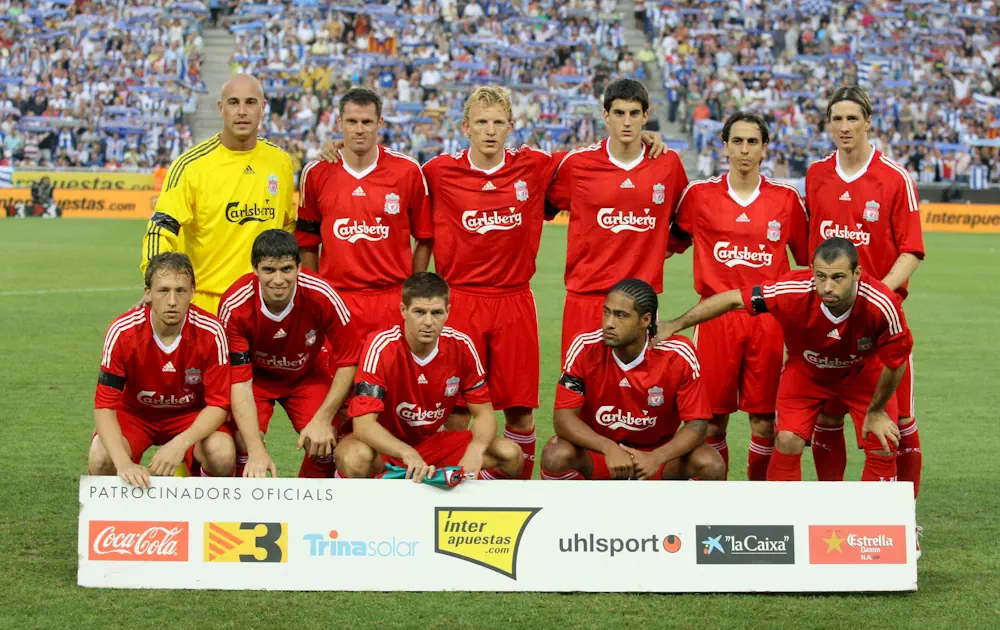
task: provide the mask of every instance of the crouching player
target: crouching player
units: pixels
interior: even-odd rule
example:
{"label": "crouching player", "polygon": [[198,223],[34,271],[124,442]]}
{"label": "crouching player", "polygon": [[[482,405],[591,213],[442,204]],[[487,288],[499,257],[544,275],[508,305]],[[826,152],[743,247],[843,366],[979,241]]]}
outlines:
{"label": "crouching player", "polygon": [[[143,488],[150,487],[150,475],[172,476],[183,461],[190,469],[193,457],[200,465],[203,476],[231,476],[235,461],[235,447],[226,420],[230,403],[230,371],[227,343],[223,327],[216,318],[191,303],[196,286],[191,260],[184,254],[171,252],[154,256],[145,270],[146,305],[128,312],[114,320],[106,333],[95,400],[95,431],[88,457],[88,473],[96,475],[118,474],[126,483]],[[144,452],[152,445],[160,446],[147,468],[140,464]]]}
{"label": "crouching player", "polygon": [[699,366],[693,345],[684,337],[672,337],[654,345],[649,335],[656,330],[657,295],[650,285],[634,278],[618,282],[607,295],[603,309],[602,329],[580,335],[570,345],[557,390],[554,419],[556,435],[545,445],[542,457],[542,478],[551,480],[600,479],[684,479],[723,480],[726,467],[720,454],[704,441],[712,411],[699,377]]}
{"label": "crouching player", "polygon": [[[407,467],[407,477],[419,482],[432,476],[438,467],[457,465],[481,479],[516,478],[524,463],[521,450],[514,442],[496,435],[497,425],[487,386],[486,373],[469,336],[445,325],[449,312],[449,287],[441,277],[433,273],[420,272],[403,282],[401,312],[405,323],[370,335],[364,349],[349,413],[353,421],[353,434],[340,442],[336,449],[337,476],[357,478],[373,477],[383,472],[385,462]],[[472,430],[438,432],[453,410],[459,393],[463,396],[473,418]]]}
{"label": "crouching player", "polygon": [[[351,314],[338,294],[322,279],[301,267],[300,249],[295,237],[284,230],[272,229],[261,233],[254,241],[251,253],[253,272],[238,279],[222,296],[220,318],[226,327],[233,375],[232,394],[233,417],[237,425],[238,474],[247,477],[264,477],[268,471],[274,476],[276,471],[263,439],[277,403],[282,405],[299,435],[298,447],[307,449],[298,476],[314,478],[333,477],[333,453],[336,436],[333,421],[351,391],[361,347],[351,323]],[[317,360],[327,341],[331,348],[328,371],[327,357]]]}

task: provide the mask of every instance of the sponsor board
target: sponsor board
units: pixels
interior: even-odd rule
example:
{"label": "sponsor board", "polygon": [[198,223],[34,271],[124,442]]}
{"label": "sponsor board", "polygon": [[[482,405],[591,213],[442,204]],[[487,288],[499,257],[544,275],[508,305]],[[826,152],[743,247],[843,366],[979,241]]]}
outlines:
{"label": "sponsor board", "polygon": [[530,520],[539,512],[540,508],[450,508],[435,508],[435,553],[453,557],[493,570],[512,579],[517,580],[517,556],[522,535]]}
{"label": "sponsor board", "polygon": [[795,548],[794,527],[790,525],[698,525],[696,529],[697,540],[701,548],[697,558],[697,564],[795,564]]}
{"label": "sponsor board", "polygon": [[204,524],[203,549],[204,562],[287,562],[288,548],[288,523],[272,522],[208,522]]}
{"label": "sponsor board", "polygon": [[121,172],[110,170],[84,171],[36,170],[20,168],[14,168],[13,182],[14,188],[29,188],[35,181],[47,176],[56,189],[86,190],[93,191],[152,191],[154,187],[154,178],[152,172]]}
{"label": "sponsor board", "polygon": [[[121,191],[115,190],[78,190],[56,189],[53,194],[54,200],[61,209],[63,218],[107,218],[130,219],[150,219],[159,194],[152,191],[132,190]],[[19,203],[31,203],[31,189],[12,188],[0,190],[0,217],[7,216],[5,209]]]}
{"label": "sponsor board", "polygon": [[809,525],[809,560],[811,564],[863,565],[880,564],[907,564],[907,552],[906,527],[902,525],[878,526],[842,525]]}
{"label": "sponsor board", "polygon": [[89,548],[87,557],[93,561],[181,562],[188,561],[189,533],[189,526],[187,522],[170,521],[89,521]]}
{"label": "sponsor board", "polygon": [[1000,233],[1000,205],[972,204],[925,203],[920,205],[920,216],[923,232],[993,233]]}

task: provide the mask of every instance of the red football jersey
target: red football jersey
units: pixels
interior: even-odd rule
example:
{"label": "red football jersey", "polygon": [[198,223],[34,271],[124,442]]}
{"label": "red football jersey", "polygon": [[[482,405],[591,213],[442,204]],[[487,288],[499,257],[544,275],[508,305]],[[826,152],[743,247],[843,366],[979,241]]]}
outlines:
{"label": "red football jersey", "polygon": [[133,415],[152,421],[198,411],[209,405],[229,410],[231,385],[227,343],[223,327],[214,316],[194,305],[190,306],[179,335],[168,348],[157,338],[152,325],[149,305],[128,312],[113,321],[106,333],[95,400],[95,409],[121,409]]}
{"label": "red football jersey", "polygon": [[[864,270],[880,280],[885,278],[901,253],[910,253],[923,260],[924,250],[919,212],[919,199],[914,185],[905,169],[887,158],[879,150],[874,150],[867,166],[853,176],[847,177],[839,167],[839,151],[809,166],[806,181],[806,202],[810,213],[809,256],[826,238],[841,237],[851,240],[858,249],[860,264]],[[907,296],[907,283],[896,290],[902,300]]]}
{"label": "red football jersey", "polygon": [[662,292],[663,270],[672,213],[682,192],[689,182],[678,154],[669,150],[654,160],[644,153],[634,163],[626,164],[612,158],[608,138],[601,143],[569,153],[561,162],[548,192],[548,203],[555,208],[569,211],[569,220],[565,282],[567,290],[579,293],[606,293],[619,281],[626,278],[637,278],[648,282],[658,294]]}
{"label": "red football jersey", "polygon": [[303,247],[322,245],[319,271],[321,276],[339,291],[380,291],[400,284],[412,274],[411,236],[423,239],[433,236],[429,213],[425,202],[427,186],[418,163],[408,156],[379,146],[375,163],[363,172],[353,172],[342,159],[336,164],[319,161],[310,162],[301,172],[299,214],[295,236]]}
{"label": "red football jersey", "polygon": [[712,419],[711,405],[700,381],[700,369],[695,349],[687,338],[675,335],[653,347],[647,346],[631,364],[623,364],[604,342],[601,330],[578,336],[570,347],[556,393],[555,409],[581,409],[580,418],[598,434],[619,443],[646,448],[661,446],[672,438],[682,422]]}
{"label": "red football jersey", "polygon": [[453,411],[459,392],[469,403],[480,404],[490,402],[485,370],[470,337],[448,326],[443,329],[436,348],[426,359],[419,359],[412,354],[400,324],[369,336],[355,380],[355,391],[349,407],[349,417],[354,418],[377,412],[379,422],[397,438],[413,447],[438,431]]}
{"label": "red football jersey", "polygon": [[527,288],[534,273],[544,219],[545,197],[558,158],[537,149],[524,146],[518,149],[506,149],[501,163],[488,171],[473,167],[467,150],[454,154],[442,154],[430,160],[423,167],[427,180],[433,226],[435,268],[450,285],[490,293],[503,293]]}
{"label": "red football jersey", "polygon": [[789,246],[797,263],[808,266],[807,241],[807,216],[804,204],[794,187],[761,177],[757,190],[745,201],[739,198],[730,187],[728,174],[691,183],[683,193],[675,214],[670,249],[681,254],[694,241],[694,267],[695,290],[703,297],[748,285],[770,282],[790,269],[787,253]]}
{"label": "red football jersey", "polygon": [[259,386],[279,397],[284,390],[315,369],[316,358],[328,340],[331,345],[331,364],[339,367],[357,365],[360,357],[361,344],[351,324],[350,312],[336,291],[324,280],[302,268],[291,301],[281,314],[274,315],[264,305],[257,276],[252,273],[242,276],[226,292],[220,300],[220,318],[227,331],[233,383],[254,379],[254,386]]}
{"label": "red football jersey", "polygon": [[811,270],[795,270],[782,275],[776,282],[742,288],[744,307],[752,314],[772,313],[783,329],[789,363],[802,363],[817,380],[844,378],[846,369],[858,371],[871,359],[880,359],[884,365],[895,368],[907,361],[914,342],[897,298],[883,283],[865,272],[857,286],[857,298],[852,308],[838,317],[829,311],[818,296]]}

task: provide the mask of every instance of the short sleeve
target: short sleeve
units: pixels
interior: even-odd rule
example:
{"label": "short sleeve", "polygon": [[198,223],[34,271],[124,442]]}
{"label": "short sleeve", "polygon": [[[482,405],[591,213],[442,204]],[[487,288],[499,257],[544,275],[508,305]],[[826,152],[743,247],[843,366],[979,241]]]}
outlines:
{"label": "short sleeve", "polygon": [[700,377],[700,366],[695,348],[686,341],[677,341],[678,347],[677,351],[683,361],[677,363],[682,373],[679,382],[676,401],[679,420],[686,422],[697,420],[710,420],[712,416],[712,408]]}
{"label": "short sleeve", "polygon": [[489,390],[487,385],[486,372],[471,340],[467,337],[460,342],[462,361],[462,376],[460,386],[462,395],[466,402],[477,404],[483,404],[491,402]]}
{"label": "short sleeve", "polygon": [[321,243],[321,227],[322,217],[318,205],[318,188],[317,184],[318,174],[312,172],[320,163],[315,161],[308,164],[301,173],[299,187],[299,205],[295,231],[296,238],[302,247],[318,247]]}
{"label": "short sleeve", "polygon": [[210,352],[208,352],[208,363],[203,379],[205,390],[204,398],[206,406],[214,406],[228,410],[230,406],[232,379],[230,364],[228,358],[228,346],[224,335],[221,339],[213,338]]}
{"label": "short sleeve", "polygon": [[557,385],[555,405],[555,409],[575,409],[583,407],[586,400],[586,369],[588,350],[585,349],[574,357],[567,360]]}
{"label": "short sleeve", "polygon": [[418,239],[429,239],[433,237],[433,226],[431,220],[428,185],[422,169],[418,166],[411,178],[408,213],[409,215],[411,236]]}
{"label": "short sleeve", "polygon": [[378,333],[373,333],[368,339],[364,346],[363,355],[366,359],[355,375],[354,389],[349,408],[349,417],[356,418],[372,413],[379,414],[385,409],[384,402],[386,394],[386,380],[385,375],[388,364],[391,360],[385,352],[384,346],[373,348],[372,342],[378,337]]}
{"label": "short sleeve", "polygon": [[120,320],[116,320],[108,329],[105,338],[97,386],[95,396],[95,409],[113,409],[118,407],[127,380],[124,357],[125,353],[124,347],[129,337],[127,334],[116,334],[118,330],[117,324]]}
{"label": "short sleeve", "polygon": [[688,185],[682,193],[673,214],[668,241],[668,251],[679,254],[684,252],[691,246],[694,232],[694,226],[697,209],[697,193],[692,186]]}
{"label": "short sleeve", "polygon": [[766,284],[744,287],[740,289],[744,305],[744,309],[752,315],[758,315],[766,313],[774,313],[780,310],[778,296],[776,292],[776,288],[774,284]]}
{"label": "short sleeve", "polygon": [[294,188],[294,168],[290,156],[282,150],[281,155],[284,160],[287,185],[283,186],[282,197],[282,206],[285,219],[281,228],[293,234],[297,228],[297,223],[298,211],[295,203]]}
{"label": "short sleeve", "polygon": [[158,196],[154,212],[165,214],[171,217],[181,226],[187,225],[192,220],[196,204],[195,193],[197,186],[194,180],[197,176],[195,167],[189,166],[183,157],[174,161],[167,173],[167,177],[163,188]]}
{"label": "short sleeve", "polygon": [[797,265],[802,266],[808,266],[810,262],[808,256],[808,214],[804,203],[797,191],[789,191],[791,197],[789,201],[790,209],[790,235],[788,244]]}
{"label": "short sleeve", "polygon": [[548,188],[546,198],[547,216],[553,217],[561,211],[569,211],[571,207],[574,179],[572,174],[574,161],[568,159],[568,153],[564,155],[560,162],[556,162],[554,155],[551,161],[557,165]]}
{"label": "short sleeve", "polygon": [[869,298],[876,307],[879,319],[879,332],[877,338],[878,354],[884,365],[892,369],[896,369],[908,360],[913,348],[913,338],[902,309],[899,305],[898,297],[886,287],[884,291],[869,286],[862,290],[868,291]]}
{"label": "short sleeve", "polygon": [[240,383],[252,380],[253,375],[252,364],[252,357],[249,340],[250,334],[248,322],[237,314],[227,313],[222,322],[225,328],[226,336],[229,348],[229,358],[232,381],[234,383]]}
{"label": "short sleeve", "polygon": [[[924,259],[924,248],[919,210],[919,199],[910,176],[904,172],[894,173],[889,176],[899,175],[899,183],[894,187],[893,206],[891,216],[893,235],[899,253],[909,253],[920,259]],[[893,171],[902,168],[895,165],[889,165]]]}

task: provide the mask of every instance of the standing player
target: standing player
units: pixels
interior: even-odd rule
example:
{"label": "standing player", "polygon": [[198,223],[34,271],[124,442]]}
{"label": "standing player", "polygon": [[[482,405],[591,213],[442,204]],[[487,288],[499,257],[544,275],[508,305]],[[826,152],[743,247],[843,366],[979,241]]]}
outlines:
{"label": "standing player", "polygon": [[[773,282],[790,268],[787,253],[789,246],[798,265],[807,265],[807,215],[796,188],[761,177],[760,168],[770,138],[765,120],[755,113],[737,112],[727,120],[722,130],[723,145],[731,166],[730,173],[690,184],[681,197],[671,229],[671,251],[681,253],[694,241],[694,287],[703,299],[736,287]],[[747,470],[748,480],[764,480],[774,443],[774,410],[784,350],[781,328],[770,314],[754,317],[744,311],[735,311],[697,326],[694,335],[706,390],[714,413],[707,440],[722,455],[728,469],[729,454],[725,435],[730,415],[739,409],[748,413],[751,431]]]}
{"label": "standing player", "polygon": [[561,356],[563,360],[571,342],[583,333],[592,331],[599,324],[607,293],[620,278],[638,278],[653,286],[656,293],[662,292],[664,259],[666,254],[672,212],[688,182],[681,160],[675,152],[668,150],[662,159],[651,160],[639,135],[648,118],[649,96],[642,84],[632,79],[620,79],[609,84],[604,95],[604,117],[610,136],[599,144],[571,152],[562,159],[548,192],[549,216],[560,210],[569,210],[569,220],[565,282],[567,292],[563,314]]}
{"label": "standing player", "polygon": [[656,331],[657,296],[652,286],[641,280],[627,279],[614,284],[603,306],[602,329],[579,335],[572,343],[557,390],[554,419],[556,435],[543,448],[542,478],[558,480],[585,479],[686,479],[723,480],[726,468],[719,454],[704,442],[711,408],[703,388],[697,356],[689,340],[676,336],[652,345],[650,338]]}
{"label": "standing player", "polygon": [[[872,105],[866,93],[859,87],[842,87],[833,94],[827,109],[827,129],[837,145],[837,151],[810,166],[806,180],[806,200],[810,213],[810,251],[815,250],[823,240],[835,236],[850,239],[858,249],[860,263],[867,272],[880,279],[902,300],[906,298],[908,281],[924,256],[917,192],[905,169],[874,148],[867,138],[872,122]],[[913,359],[909,357],[905,374],[896,395],[899,408],[901,441],[898,455],[899,479],[913,482],[915,497],[919,490],[922,457],[913,408]],[[833,405],[820,420],[812,444],[818,477],[822,480],[843,480],[846,466],[842,405]]]}
{"label": "standing player", "polygon": [[251,75],[236,75],[223,86],[218,106],[223,119],[223,128],[220,133],[188,150],[172,163],[144,237],[141,269],[145,269],[152,256],[165,251],[184,251],[191,259],[199,280],[193,304],[216,314],[222,293],[240,276],[250,271],[247,255],[256,236],[269,228],[294,229],[296,212],[293,202],[293,169],[290,157],[277,146],[256,135],[266,104],[261,84]]}
{"label": "standing player", "polygon": [[[322,161],[311,162],[303,170],[300,184],[299,217],[295,234],[303,249],[303,267],[317,272],[338,291],[352,315],[352,319],[361,339],[398,321],[402,282],[416,271],[425,271],[430,260],[433,231],[425,202],[427,187],[418,163],[409,157],[376,144],[383,123],[381,98],[368,88],[351,88],[341,98],[339,104],[339,125],[346,142],[341,153],[343,159],[334,164]],[[411,236],[417,239],[411,252]]]}
{"label": "standing player", "polygon": [[818,414],[832,401],[843,401],[855,424],[858,446],[866,451],[862,481],[887,481],[896,480],[896,449],[900,441],[894,393],[904,373],[913,339],[895,295],[879,280],[862,271],[855,246],[845,239],[833,237],[818,246],[812,260],[812,270],[797,270],[782,274],[776,282],[745,287],[716,294],[674,320],[661,324],[664,336],[744,307],[752,316],[771,312],[782,328],[789,355],[780,378],[776,404],[776,443],[767,474],[768,481],[801,481],[801,456],[807,440],[811,439]]}
{"label": "standing player", "polygon": [[[195,275],[188,256],[173,252],[154,256],[145,270],[145,292],[149,304],[118,317],[109,327],[105,339],[95,400],[95,431],[88,457],[88,473],[99,475],[118,474],[126,483],[143,488],[149,487],[151,475],[171,475],[191,454],[201,464],[202,475],[231,476],[235,460],[234,443],[225,422],[230,404],[230,370],[225,332],[217,319],[191,303],[195,287]],[[140,464],[144,452],[152,445],[160,445],[148,469]]]}
{"label": "standing player", "polygon": [[[265,477],[268,470],[275,476],[275,469],[263,439],[277,403],[282,404],[299,436],[298,447],[307,449],[298,477],[331,477],[333,473],[334,418],[350,393],[361,349],[360,341],[351,323],[351,314],[337,293],[325,281],[300,267],[300,252],[295,237],[283,230],[274,229],[263,232],[254,242],[251,254],[253,272],[237,280],[224,295],[220,307],[220,318],[227,331],[231,364],[233,368],[232,403],[233,415],[237,425],[238,476]],[[316,359],[327,342],[332,350],[329,360],[336,371],[333,376]]]}
{"label": "standing player", "polygon": [[[524,463],[520,449],[511,441],[496,435],[496,421],[483,366],[470,337],[445,325],[449,312],[449,289],[444,280],[435,274],[422,271],[403,283],[400,310],[405,323],[369,336],[363,356],[363,364],[356,377],[355,395],[349,406],[355,432],[339,444],[335,452],[339,476],[372,477],[381,473],[385,462],[407,466],[407,476],[418,482],[433,475],[436,467],[459,465],[466,473],[493,480],[501,473],[508,478],[517,477]],[[474,418],[471,431],[439,431],[455,405],[460,393]]]}

